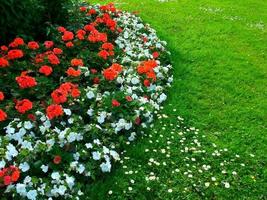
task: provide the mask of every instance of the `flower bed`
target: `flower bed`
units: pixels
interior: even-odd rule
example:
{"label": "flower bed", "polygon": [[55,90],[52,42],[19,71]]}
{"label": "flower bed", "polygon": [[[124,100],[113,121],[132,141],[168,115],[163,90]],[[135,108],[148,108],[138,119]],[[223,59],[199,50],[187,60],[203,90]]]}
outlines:
{"label": "flower bed", "polygon": [[112,163],[120,160],[120,152],[123,148],[125,141],[131,142],[141,133],[143,128],[148,128],[153,120],[153,112],[160,109],[160,104],[166,99],[165,90],[172,83],[171,71],[165,42],[159,40],[154,30],[148,25],[143,23],[139,17],[116,9],[112,3],[104,6],[84,6],[79,8],[78,18],[79,22],[68,27],[57,27],[53,41],[47,41],[42,44],[34,41],[26,42],[21,38],[17,38],[7,46],[1,46],[0,59],[1,90],[0,95],[0,127],[2,131],[0,138],[0,188],[7,197],[32,199],[38,199],[58,197],[62,199],[82,198],[84,186],[102,172],[110,172]]}

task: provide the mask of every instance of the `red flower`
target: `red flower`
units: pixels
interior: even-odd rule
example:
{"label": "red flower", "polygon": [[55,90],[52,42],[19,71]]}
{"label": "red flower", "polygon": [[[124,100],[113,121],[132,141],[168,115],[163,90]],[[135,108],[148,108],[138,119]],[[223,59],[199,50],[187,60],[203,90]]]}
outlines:
{"label": "red flower", "polygon": [[93,15],[97,13],[95,9],[94,10],[93,8],[89,10],[87,14],[89,15]]}
{"label": "red flower", "polygon": [[80,96],[80,90],[76,88],[71,91],[71,96],[74,98],[76,98]]}
{"label": "red flower", "polygon": [[53,71],[53,70],[50,66],[44,65],[45,66],[41,66],[41,69],[40,67],[39,72],[45,75],[45,76],[49,76]]}
{"label": "red flower", "polygon": [[9,44],[9,46],[14,48],[19,46],[24,45],[24,40],[21,38],[15,38],[14,41]]}
{"label": "red flower", "polygon": [[150,81],[147,79],[144,80],[144,85],[147,87],[151,86],[150,85]]}
{"label": "red flower", "polygon": [[133,100],[131,96],[127,96],[125,97],[127,101],[131,102]]}
{"label": "red flower", "polygon": [[67,42],[66,45],[66,47],[70,48],[74,46],[75,45],[71,42]]}
{"label": "red flower", "polygon": [[39,48],[39,44],[37,42],[33,41],[32,41],[28,43],[28,48],[32,50],[35,50]]}
{"label": "red flower", "polygon": [[112,102],[112,106],[115,107],[119,107],[120,106],[120,102],[116,101],[118,100],[113,99]]}
{"label": "red flower", "polygon": [[9,64],[8,60],[7,60],[4,58],[0,58],[0,68],[3,68],[9,66]]}
{"label": "red flower", "polygon": [[5,97],[3,92],[0,91],[0,101],[3,101]]}
{"label": "red flower", "polygon": [[112,51],[114,48],[113,44],[111,43],[105,43],[102,45],[102,49],[108,50]]}
{"label": "red flower", "polygon": [[63,27],[61,26],[60,26],[56,29],[60,32],[63,33],[67,30]]}
{"label": "red flower", "polygon": [[49,106],[48,106],[46,110],[46,113],[48,117],[50,120],[56,117],[62,116],[63,114],[63,110],[61,105],[54,104]]}
{"label": "red flower", "polygon": [[104,76],[106,80],[112,81],[113,80],[116,78],[117,78],[118,74],[118,72],[111,68],[108,68],[104,70],[103,73]]}
{"label": "red flower", "polygon": [[83,61],[84,60],[80,59],[75,58],[71,60],[71,65],[76,67],[80,66],[84,66]]}
{"label": "red flower", "polygon": [[54,48],[53,50],[54,54],[58,55],[63,53],[62,49],[58,48]]}
{"label": "red flower", "polygon": [[89,32],[94,31],[96,31],[96,27],[95,29],[94,25],[90,24],[89,25],[85,25],[84,28],[84,30]]}
{"label": "red flower", "polygon": [[31,101],[27,99],[22,99],[24,100],[17,101],[15,108],[16,108],[18,112],[23,114],[27,111],[32,109],[33,105]]}
{"label": "red flower", "polygon": [[73,39],[74,38],[74,34],[73,33],[69,31],[65,31],[63,34],[62,39],[64,41],[69,41]]}
{"label": "red flower", "polygon": [[91,70],[90,68],[90,72],[93,74],[96,74],[97,72],[97,70],[93,68]]}
{"label": "red flower", "polygon": [[13,174],[12,172],[11,178],[12,182],[15,182],[19,179],[20,175],[20,170],[19,172],[18,168],[15,167],[14,170]]}
{"label": "red flower", "polygon": [[112,69],[119,73],[122,71],[122,66],[116,63],[113,63],[111,66]]}
{"label": "red flower", "polygon": [[15,50],[10,50],[8,53],[8,59],[12,60],[15,59],[22,58],[24,56],[23,51],[18,49],[13,49]]}
{"label": "red flower", "polygon": [[48,49],[53,47],[54,46],[54,42],[52,41],[46,41],[44,42],[45,48],[47,48]]}
{"label": "red flower", "polygon": [[10,185],[12,180],[11,177],[12,176],[6,175],[8,176],[4,176],[4,185],[8,186],[9,185]]}
{"label": "red flower", "polygon": [[97,77],[96,76],[93,80],[94,85],[95,84],[99,84],[100,83],[100,79]]}
{"label": "red flower", "polygon": [[48,59],[51,64],[56,65],[60,64],[60,61],[58,57],[54,54],[50,54],[49,56],[48,54]]}
{"label": "red flower", "polygon": [[62,160],[61,156],[57,155],[56,155],[53,160],[54,163],[56,164],[60,164]]}
{"label": "red flower", "polygon": [[36,119],[35,115],[33,114],[29,114],[28,113],[27,118],[33,121],[37,120]]}
{"label": "red flower", "polygon": [[135,124],[138,125],[142,124],[141,123],[141,119],[142,118],[138,117],[135,119]]}
{"label": "red flower", "polygon": [[87,7],[83,6],[81,8],[80,6],[80,11],[83,12],[85,12],[87,9]]}
{"label": "red flower", "polygon": [[51,96],[53,100],[53,102],[57,104],[64,103],[67,101],[67,92],[61,89],[58,89],[54,90],[51,94]]}
{"label": "red flower", "polygon": [[7,115],[1,108],[0,111],[0,122],[3,121],[5,121],[7,119]]}
{"label": "red flower", "polygon": [[69,69],[65,72],[69,75],[67,76],[71,76],[76,77],[81,75],[81,71],[79,70],[75,70],[74,68],[70,67],[71,68],[67,68]]}
{"label": "red flower", "polygon": [[3,44],[0,48],[2,51],[8,51],[8,47],[4,45]]}
{"label": "red flower", "polygon": [[35,78],[32,77],[27,75],[22,74],[21,76],[17,77],[16,78],[17,83],[19,84],[20,88],[25,89],[23,88],[28,88],[33,87],[37,85],[37,83],[35,79]]}
{"label": "red flower", "polygon": [[107,59],[109,55],[110,55],[108,51],[104,50],[101,50],[98,54],[98,56],[104,59],[105,61]]}
{"label": "red flower", "polygon": [[158,58],[160,54],[157,52],[153,52],[153,54],[152,55],[154,59]]}

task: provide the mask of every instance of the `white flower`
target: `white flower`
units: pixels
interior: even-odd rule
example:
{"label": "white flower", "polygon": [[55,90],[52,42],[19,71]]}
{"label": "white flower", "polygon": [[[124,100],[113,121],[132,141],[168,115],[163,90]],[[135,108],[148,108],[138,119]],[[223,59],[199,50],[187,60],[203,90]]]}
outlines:
{"label": "white flower", "polygon": [[69,109],[64,109],[64,113],[69,116],[72,114],[71,110]]}
{"label": "white flower", "polygon": [[6,157],[6,159],[10,161],[12,158],[12,157],[16,157],[18,154],[18,152],[13,144],[9,143],[7,146]]}
{"label": "white flower", "polygon": [[36,200],[37,195],[37,191],[35,190],[31,190],[27,192],[27,198],[30,200]]}
{"label": "white flower", "polygon": [[26,186],[27,185],[19,183],[17,184],[16,185],[16,192],[22,196],[26,196],[27,195]]}
{"label": "white flower", "polygon": [[110,162],[107,162],[103,163],[100,165],[102,172],[110,172],[111,170],[111,166]]}
{"label": "white flower", "polygon": [[73,132],[71,132],[67,137],[68,142],[70,143],[75,141],[77,137],[77,133]]}
{"label": "white flower", "polygon": [[230,188],[230,184],[227,182],[224,183],[225,188]]}
{"label": "white flower", "polygon": [[95,94],[91,91],[89,91],[86,95],[88,99],[91,99],[95,97]]}
{"label": "white flower", "polygon": [[58,189],[58,192],[60,195],[64,195],[67,189],[66,186],[62,185],[60,185]]}
{"label": "white flower", "polygon": [[54,172],[51,174],[51,178],[55,180],[59,180],[60,178],[60,174],[58,172]]}
{"label": "white flower", "polygon": [[91,143],[87,143],[85,144],[86,148],[90,149],[93,148],[93,147]]}
{"label": "white flower", "polygon": [[93,116],[93,109],[88,109],[87,113],[89,116]]}
{"label": "white flower", "polygon": [[101,154],[97,151],[98,152],[95,151],[93,152],[92,153],[93,159],[96,160],[100,160]]}
{"label": "white flower", "polygon": [[4,168],[6,164],[7,163],[3,160],[1,160],[0,163],[0,169]]}
{"label": "white flower", "polygon": [[47,173],[48,170],[48,166],[46,165],[42,165],[41,168],[44,173]]}
{"label": "white flower", "polygon": [[22,172],[25,172],[29,170],[30,168],[29,164],[26,162],[22,163],[19,165],[19,169],[20,168]]}
{"label": "white flower", "polygon": [[77,169],[77,170],[81,175],[83,173],[85,169],[84,165],[80,164]]}
{"label": "white flower", "polygon": [[24,124],[24,128],[28,130],[30,130],[33,126],[31,122],[29,121],[25,121]]}
{"label": "white flower", "polygon": [[72,177],[68,177],[67,175],[66,179],[66,183],[67,183],[69,188],[71,189],[74,185],[75,183],[74,184],[75,179]]}

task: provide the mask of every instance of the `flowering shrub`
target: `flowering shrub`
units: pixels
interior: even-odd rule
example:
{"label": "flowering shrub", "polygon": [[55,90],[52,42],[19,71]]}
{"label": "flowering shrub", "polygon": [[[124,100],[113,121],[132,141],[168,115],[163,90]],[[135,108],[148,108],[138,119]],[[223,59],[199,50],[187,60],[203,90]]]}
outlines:
{"label": "flowering shrub", "polygon": [[24,198],[32,200],[37,199],[58,197],[62,199],[79,199],[83,194],[83,188],[90,179],[94,179],[101,172],[111,172],[112,162],[120,160],[120,151],[123,147],[123,141],[127,140],[131,143],[153,120],[153,112],[160,109],[160,104],[166,99],[165,90],[172,83],[171,68],[168,58],[168,53],[165,48],[166,43],[159,40],[154,30],[148,25],[142,23],[141,19],[129,13],[117,10],[112,3],[104,6],[84,6],[79,8],[80,16],[80,28],[75,30],[71,27],[58,27],[53,41],[47,41],[42,44],[35,41],[26,42],[21,38],[17,38],[7,46],[1,46],[0,59],[1,90],[0,95],[0,127],[2,131],[0,138],[0,190],[14,199]]}

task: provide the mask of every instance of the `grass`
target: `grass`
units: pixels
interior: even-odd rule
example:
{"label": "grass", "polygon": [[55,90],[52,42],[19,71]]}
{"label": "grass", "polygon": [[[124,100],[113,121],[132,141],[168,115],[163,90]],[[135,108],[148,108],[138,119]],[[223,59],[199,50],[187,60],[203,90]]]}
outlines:
{"label": "grass", "polygon": [[[266,134],[267,108],[267,61],[266,57],[267,49],[267,1],[251,0],[236,1],[226,0],[222,1],[216,0],[172,0],[162,3],[156,0],[122,0],[116,1],[121,9],[132,11],[138,11],[140,16],[157,30],[160,38],[167,41],[171,52],[174,65],[174,83],[168,94],[169,98],[162,112],[170,117],[156,120],[154,128],[148,132],[148,136],[126,148],[125,157],[120,165],[110,174],[88,186],[87,199],[134,199],[138,200],[149,199],[267,199],[267,138]],[[196,151],[182,152],[185,146],[193,145],[195,139],[202,140],[201,150],[206,150],[205,155],[200,156]],[[193,130],[187,131],[183,126],[193,126],[200,129],[200,133],[196,136]],[[202,173],[197,171],[207,162],[213,168]],[[184,116],[184,125],[177,127],[177,115]],[[144,177],[149,177],[152,171],[159,180],[146,181]],[[184,143],[180,143],[182,138],[177,132],[182,132],[186,139]],[[222,150],[219,156],[213,155],[215,150]],[[104,3],[108,1],[93,0],[92,3]],[[160,149],[165,149],[168,153],[162,154]],[[156,163],[148,161],[151,158],[155,159]],[[212,177],[217,177],[215,181],[210,181]],[[230,183],[230,189],[224,182]],[[193,178],[187,176],[192,173]],[[192,158],[197,160],[192,163]],[[233,171],[238,173],[233,176]],[[108,194],[111,189],[113,194]],[[225,160],[225,166],[221,165]],[[221,172],[227,170],[226,174]],[[129,174],[129,170],[134,172]],[[226,147],[228,151],[224,151]]]}

